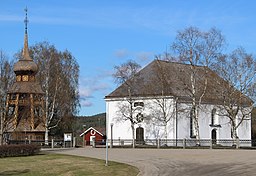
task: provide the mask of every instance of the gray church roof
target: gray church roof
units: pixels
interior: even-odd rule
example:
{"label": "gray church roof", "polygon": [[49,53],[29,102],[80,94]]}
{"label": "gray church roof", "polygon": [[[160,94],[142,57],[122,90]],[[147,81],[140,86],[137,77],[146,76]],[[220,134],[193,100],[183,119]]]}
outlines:
{"label": "gray church roof", "polygon": [[[191,75],[192,71],[196,71],[196,96],[197,102],[205,90],[205,95],[201,98],[203,103],[208,103],[212,104],[219,103],[223,102],[223,93],[229,85],[226,81],[219,76],[213,71],[207,67],[201,66],[192,66],[195,68],[191,69],[192,65],[183,64],[174,62],[155,60],[149,64],[141,70],[130,79],[121,85],[111,93],[105,97],[106,99],[111,98],[115,98],[128,97],[129,95],[128,90],[130,86],[130,95],[133,97],[141,97],[166,96],[170,96],[177,97],[180,101],[184,101],[188,102],[192,101]],[[251,100],[247,97],[243,95],[243,101],[250,104]],[[207,80],[207,86],[204,90],[205,80]],[[237,95],[241,92],[234,89]]]}

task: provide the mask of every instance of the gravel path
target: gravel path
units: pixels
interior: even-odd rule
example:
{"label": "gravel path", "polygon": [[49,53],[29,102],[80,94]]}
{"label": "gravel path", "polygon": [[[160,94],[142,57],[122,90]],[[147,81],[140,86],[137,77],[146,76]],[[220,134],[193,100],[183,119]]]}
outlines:
{"label": "gravel path", "polygon": [[[115,161],[125,163],[138,167],[140,171],[139,176],[193,176],[197,175],[210,176],[251,176],[256,175],[256,150],[227,150],[193,149],[117,149],[108,149],[108,160]],[[50,152],[83,156],[102,159],[106,159],[106,153],[105,148],[74,148],[76,149],[58,150],[54,150]]]}

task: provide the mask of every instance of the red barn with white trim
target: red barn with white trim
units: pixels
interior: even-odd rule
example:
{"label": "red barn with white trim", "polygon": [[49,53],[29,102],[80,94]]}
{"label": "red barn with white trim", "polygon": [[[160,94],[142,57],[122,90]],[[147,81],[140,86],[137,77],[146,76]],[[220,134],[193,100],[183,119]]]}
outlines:
{"label": "red barn with white trim", "polygon": [[84,146],[92,145],[93,138],[94,140],[95,138],[96,144],[106,144],[104,143],[106,138],[104,134],[92,127],[90,127],[81,134],[80,133],[80,137],[83,137]]}

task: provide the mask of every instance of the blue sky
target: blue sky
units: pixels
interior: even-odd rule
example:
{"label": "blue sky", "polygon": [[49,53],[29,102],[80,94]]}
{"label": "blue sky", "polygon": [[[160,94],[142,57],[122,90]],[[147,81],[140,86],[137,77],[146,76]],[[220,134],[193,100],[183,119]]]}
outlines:
{"label": "blue sky", "polygon": [[83,0],[67,1],[61,0],[46,0],[42,1],[24,0],[13,0],[4,1],[0,1],[0,47],[11,59],[18,50],[22,48],[24,32],[24,9],[27,5],[28,10],[29,26],[28,24],[29,46],[38,42],[47,41],[55,46],[59,50],[68,49],[77,60],[80,66],[80,78],[79,85],[81,109],[80,110],[80,115],[93,115],[98,113],[105,112],[105,104],[104,97],[116,88],[111,76],[114,65],[118,65],[130,59],[135,60],[143,66],[144,66],[153,60],[155,55],[160,54],[166,51],[174,39],[177,31],[191,26],[195,26],[202,30],[206,30],[215,27],[221,30],[227,41],[228,45],[226,50],[230,51],[240,46],[244,47],[249,53],[255,53],[256,47],[256,1],[252,0],[160,0],[107,0],[109,1]]}

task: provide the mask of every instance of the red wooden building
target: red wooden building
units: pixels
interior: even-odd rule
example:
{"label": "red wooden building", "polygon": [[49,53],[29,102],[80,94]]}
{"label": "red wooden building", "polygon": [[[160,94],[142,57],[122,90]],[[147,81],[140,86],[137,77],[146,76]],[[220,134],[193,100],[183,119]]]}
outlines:
{"label": "red wooden building", "polygon": [[95,128],[91,127],[90,127],[81,134],[80,133],[80,137],[83,137],[83,146],[93,145],[93,141],[95,138],[96,144],[100,145],[98,144],[102,144],[101,145],[105,144],[105,140],[106,138],[104,132],[100,132],[100,130],[96,130]]}

